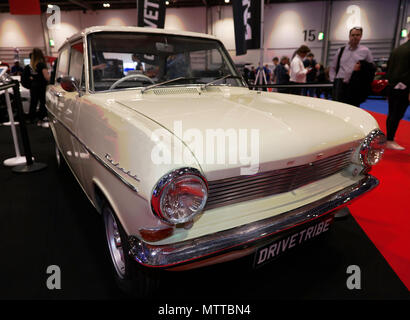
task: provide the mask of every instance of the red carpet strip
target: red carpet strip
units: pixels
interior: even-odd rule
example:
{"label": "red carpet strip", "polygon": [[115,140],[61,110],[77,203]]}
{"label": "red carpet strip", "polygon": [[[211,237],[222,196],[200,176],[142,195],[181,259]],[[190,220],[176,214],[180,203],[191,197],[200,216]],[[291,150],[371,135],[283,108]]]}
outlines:
{"label": "red carpet strip", "polygon": [[[352,204],[350,208],[352,215],[392,268],[401,280],[410,291],[410,122],[401,120],[396,136],[396,142],[407,149],[403,151],[386,150],[382,161],[372,169],[371,174],[380,179],[380,185],[372,192]],[[370,112],[377,120],[381,129],[386,133],[386,125],[385,127],[386,116],[379,113]]]}

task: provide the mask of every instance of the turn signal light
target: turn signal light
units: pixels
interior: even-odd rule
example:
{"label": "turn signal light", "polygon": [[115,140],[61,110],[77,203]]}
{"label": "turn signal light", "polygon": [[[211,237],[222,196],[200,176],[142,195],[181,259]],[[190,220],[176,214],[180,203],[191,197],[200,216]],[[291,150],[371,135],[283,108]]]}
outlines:
{"label": "turn signal light", "polygon": [[141,229],[139,230],[142,237],[145,241],[154,242],[159,241],[168,237],[172,235],[174,230],[173,226],[168,228],[154,229]]}

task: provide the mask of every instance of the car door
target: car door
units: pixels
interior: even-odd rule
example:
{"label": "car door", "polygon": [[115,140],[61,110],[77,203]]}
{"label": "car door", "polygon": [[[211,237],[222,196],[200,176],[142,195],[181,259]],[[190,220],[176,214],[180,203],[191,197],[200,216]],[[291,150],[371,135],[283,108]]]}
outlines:
{"label": "car door", "polygon": [[54,84],[48,86],[46,98],[47,107],[49,111],[49,116],[51,123],[51,128],[56,141],[56,143],[64,157],[66,158],[67,153],[70,149],[66,143],[69,133],[64,126],[62,120],[59,120],[64,118],[65,110],[65,95],[66,93],[59,83],[59,79],[68,74],[69,60],[69,54],[70,46],[66,45],[62,50],[60,50],[56,72],[56,80]]}
{"label": "car door", "polygon": [[60,119],[68,134],[66,137],[65,143],[67,147],[66,152],[66,159],[71,168],[79,180],[81,180],[81,176],[80,159],[82,155],[80,152],[80,143],[78,139],[76,125],[79,112],[78,110],[83,96],[85,92],[84,69],[83,46],[83,41],[79,40],[78,42],[72,43],[70,47],[69,62],[68,75],[76,80],[78,84],[79,91],[67,92],[64,93],[64,110]]}

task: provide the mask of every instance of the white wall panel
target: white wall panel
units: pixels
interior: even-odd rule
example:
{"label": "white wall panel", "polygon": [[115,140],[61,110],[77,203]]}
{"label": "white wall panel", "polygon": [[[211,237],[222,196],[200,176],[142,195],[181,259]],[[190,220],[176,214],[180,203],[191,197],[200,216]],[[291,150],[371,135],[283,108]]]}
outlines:
{"label": "white wall panel", "polygon": [[383,0],[364,0],[360,1],[337,1],[333,2],[330,39],[332,41],[347,41],[350,28],[356,26],[362,26],[364,30],[362,40],[392,39],[394,36],[398,10],[398,0],[391,0],[387,1]]}
{"label": "white wall panel", "polygon": [[[55,46],[52,52],[56,52],[66,39],[75,33],[87,27],[99,25],[128,26],[137,26],[137,10],[131,9],[126,10],[109,10],[89,11],[85,13],[81,11],[76,11],[62,12],[61,21],[61,26],[50,31],[50,36],[55,42]],[[206,26],[206,8],[190,8],[166,9],[165,28],[179,30],[197,32],[205,32]]]}
{"label": "white wall panel", "polygon": [[36,15],[12,15],[5,13],[0,15],[0,60],[13,65],[15,56],[14,49],[16,47],[20,49],[20,57],[28,57],[29,52],[31,52],[34,47],[38,47],[44,49],[45,44],[44,39],[40,16]]}
{"label": "white wall panel", "polygon": [[206,7],[199,7],[197,8],[172,8],[166,9],[165,28],[168,29],[205,33],[206,31]]}
{"label": "white wall panel", "polygon": [[[272,64],[272,57],[286,55],[291,57],[293,53],[300,45],[305,44],[309,46],[319,61],[321,57],[322,42],[317,40],[317,34],[324,29],[323,25],[325,10],[325,5],[323,2],[313,1],[315,2],[293,3],[284,3],[265,5],[264,10],[264,38],[265,45],[263,62]],[[212,7],[211,11],[212,15],[212,25],[211,30],[212,34],[221,39],[233,58],[234,62],[241,63],[248,62],[257,65],[260,59],[260,50],[248,50],[247,55],[236,56],[235,51],[234,26],[232,10],[232,6],[223,6],[219,7]],[[306,30],[307,36],[311,29],[315,39],[315,41],[309,41],[309,36],[305,37],[304,30]]]}
{"label": "white wall panel", "polygon": [[0,15],[0,47],[44,47],[44,40],[41,22],[39,15],[13,15],[5,13]]}
{"label": "white wall panel", "polygon": [[[322,60],[321,54],[324,42],[317,40],[317,33],[325,30],[325,1],[311,1],[296,3],[278,3],[265,5],[264,26],[265,43],[264,62],[271,63],[272,57],[286,55],[291,56],[297,47],[304,43],[310,47],[318,60]],[[331,31],[329,36],[332,51],[343,42],[347,41],[349,25],[360,24],[364,27],[363,41],[380,42],[386,40],[386,51],[394,34],[399,0],[361,0],[359,1],[333,1],[333,8],[331,16]],[[249,50],[246,55],[236,57],[232,6],[215,6],[207,9],[203,7],[193,8],[169,8],[166,12],[165,28],[172,29],[205,33],[207,28],[206,15],[208,9],[208,32],[219,38],[231,54],[235,62],[250,62],[258,65],[261,50]],[[126,10],[103,10],[82,12],[78,11],[62,12],[60,29],[50,30],[50,36],[55,42],[54,53],[68,37],[84,28],[95,25],[137,25],[137,12],[135,8]],[[39,16],[15,16],[8,14],[0,14],[0,47],[44,47],[44,42],[41,23]],[[353,11],[347,11],[348,6],[356,6],[349,9],[360,7],[360,16],[359,21]],[[311,30],[315,37],[314,41],[309,41],[309,37],[305,38],[305,29],[307,33]]]}
{"label": "white wall panel", "polygon": [[[317,40],[317,33],[323,30],[323,22],[325,6],[323,2],[302,2],[304,3],[272,4],[265,7],[265,43],[267,48],[276,48],[280,49],[289,48],[296,48],[305,43],[309,46],[314,47],[321,47],[322,42]],[[314,40],[309,42],[309,36],[305,37],[304,30],[312,30],[314,35]]]}
{"label": "white wall panel", "polygon": [[49,31],[49,38],[55,41],[54,49],[53,47],[51,52],[56,53],[57,51],[67,38],[74,34],[82,29],[80,15],[80,11],[71,11],[67,12],[61,12],[61,23],[52,27]]}
{"label": "white wall panel", "polygon": [[212,35],[216,36],[225,46],[229,51],[235,50],[234,26],[233,17],[232,6],[216,6],[210,8],[211,20],[211,25],[210,29]]}

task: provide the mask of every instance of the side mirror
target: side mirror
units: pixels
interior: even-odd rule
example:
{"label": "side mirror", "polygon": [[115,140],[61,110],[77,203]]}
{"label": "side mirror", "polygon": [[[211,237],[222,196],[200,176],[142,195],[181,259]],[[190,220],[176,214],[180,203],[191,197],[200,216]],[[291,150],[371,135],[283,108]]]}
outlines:
{"label": "side mirror", "polygon": [[65,91],[69,92],[73,92],[75,91],[80,92],[79,87],[78,81],[73,77],[71,76],[64,76],[66,77],[62,77],[59,82],[60,82],[61,86]]}

